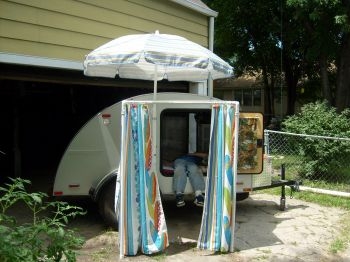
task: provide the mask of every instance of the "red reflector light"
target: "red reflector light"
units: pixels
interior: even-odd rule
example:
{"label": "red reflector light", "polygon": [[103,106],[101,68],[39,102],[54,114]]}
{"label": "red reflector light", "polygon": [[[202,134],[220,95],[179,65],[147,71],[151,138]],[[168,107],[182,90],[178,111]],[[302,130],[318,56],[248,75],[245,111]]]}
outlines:
{"label": "red reflector light", "polygon": [[55,196],[59,196],[63,195],[63,192],[61,191],[57,191],[53,192],[54,197]]}
{"label": "red reflector light", "polygon": [[111,114],[102,114],[102,118],[110,118],[111,116]]}

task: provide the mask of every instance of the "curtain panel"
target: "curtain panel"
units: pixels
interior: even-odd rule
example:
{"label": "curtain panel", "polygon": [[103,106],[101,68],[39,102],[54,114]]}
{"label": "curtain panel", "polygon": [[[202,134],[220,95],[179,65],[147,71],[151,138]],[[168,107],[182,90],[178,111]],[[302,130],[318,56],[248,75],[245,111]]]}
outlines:
{"label": "curtain panel", "polygon": [[237,161],[234,152],[237,147],[237,143],[235,135],[236,127],[238,121],[235,121],[235,114],[238,109],[235,104],[223,104],[219,105],[213,105],[211,119],[210,146],[209,150],[207,179],[204,204],[201,227],[199,237],[197,244],[198,248],[224,252],[233,251],[233,238],[235,223],[235,203],[236,165]]}
{"label": "curtain panel", "polygon": [[152,254],[164,250],[168,245],[168,236],[162,204],[160,199],[160,195],[157,177],[152,162],[152,144],[150,115],[152,115],[151,105],[131,104],[124,104],[122,120],[122,151],[120,171],[120,191],[120,208],[119,223],[120,245],[120,256],[131,255],[136,255],[139,250],[145,254]]}

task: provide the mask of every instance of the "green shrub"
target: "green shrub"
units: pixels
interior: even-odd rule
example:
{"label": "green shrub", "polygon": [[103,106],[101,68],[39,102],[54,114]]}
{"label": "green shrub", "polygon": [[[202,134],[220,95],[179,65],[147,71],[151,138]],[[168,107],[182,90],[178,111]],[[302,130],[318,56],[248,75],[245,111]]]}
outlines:
{"label": "green shrub", "polygon": [[[16,179],[11,179],[12,184],[5,184],[5,187],[0,187],[0,261],[6,262],[10,262],[24,261],[28,262],[47,261],[76,261],[76,256],[74,250],[83,244],[83,239],[77,236],[74,231],[66,228],[69,219],[79,215],[85,214],[80,207],[71,206],[67,203],[58,201],[54,202],[42,202],[48,196],[43,193],[28,193],[24,186],[30,183],[30,181],[18,178]],[[32,215],[31,222],[20,224],[17,222],[15,217],[7,215],[10,208],[15,208],[14,204],[20,204],[20,202],[24,203],[29,209]]]}
{"label": "green shrub", "polygon": [[[350,141],[328,139],[309,137],[306,138],[292,141],[294,142],[288,145],[303,158],[303,164],[300,168],[299,172],[302,177],[313,179],[319,179],[330,180],[336,176],[341,176],[345,179],[350,179],[343,176],[349,176],[346,174],[335,174],[336,170],[341,170],[344,165],[350,160]],[[350,138],[350,110],[345,110],[341,113],[337,113],[335,108],[328,106],[326,102],[316,102],[307,104],[301,108],[301,113],[289,117],[282,122],[282,130],[287,132],[311,135],[333,137]]]}

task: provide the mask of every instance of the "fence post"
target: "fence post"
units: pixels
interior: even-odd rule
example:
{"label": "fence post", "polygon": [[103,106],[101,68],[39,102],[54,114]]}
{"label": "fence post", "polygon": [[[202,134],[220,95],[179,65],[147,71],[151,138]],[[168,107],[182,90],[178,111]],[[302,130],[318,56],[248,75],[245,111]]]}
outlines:
{"label": "fence post", "polygon": [[[280,208],[281,211],[283,211],[285,210],[285,204],[286,200],[285,193],[285,185],[282,185],[281,190]],[[281,180],[284,181],[285,181],[285,164],[282,164],[281,167]]]}
{"label": "fence post", "polygon": [[266,155],[269,155],[269,135],[268,130],[265,129],[264,132],[264,150]]}

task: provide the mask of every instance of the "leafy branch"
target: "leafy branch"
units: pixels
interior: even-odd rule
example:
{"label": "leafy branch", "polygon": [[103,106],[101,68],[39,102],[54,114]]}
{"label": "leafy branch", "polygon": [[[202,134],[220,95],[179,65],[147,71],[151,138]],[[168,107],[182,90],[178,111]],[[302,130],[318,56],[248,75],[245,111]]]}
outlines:
{"label": "leafy branch", "polygon": [[[74,250],[80,247],[84,241],[72,230],[67,228],[69,220],[77,216],[87,214],[80,207],[72,206],[65,202],[58,201],[52,202],[46,202],[42,201],[48,196],[43,192],[28,193],[24,186],[30,184],[30,181],[19,178],[11,179],[11,182],[0,188],[0,261],[8,262],[27,261],[76,261],[76,255]],[[32,222],[28,223],[18,224],[14,217],[7,215],[8,210],[19,202],[23,202],[33,215]]]}

